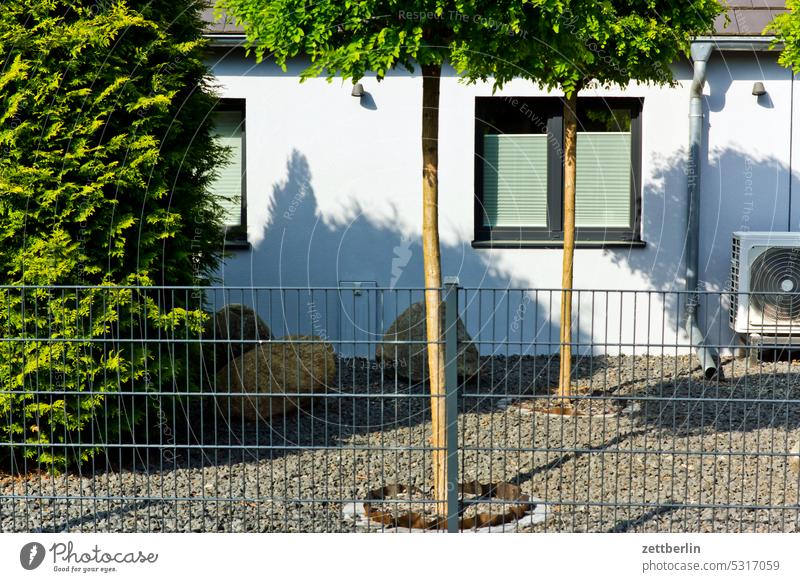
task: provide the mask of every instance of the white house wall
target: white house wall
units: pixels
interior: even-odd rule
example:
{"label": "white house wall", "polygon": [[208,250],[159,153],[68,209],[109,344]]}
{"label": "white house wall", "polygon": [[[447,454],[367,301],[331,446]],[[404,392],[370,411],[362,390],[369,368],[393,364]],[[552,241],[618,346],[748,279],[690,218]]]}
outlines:
{"label": "white house wall", "polygon": [[[220,273],[225,286],[349,286],[402,288],[422,285],[420,177],[421,82],[419,76],[397,71],[379,83],[372,76],[361,80],[368,95],[360,100],[350,96],[350,82],[314,80],[297,83],[302,63],[292,63],[286,73],[271,64],[257,64],[232,50],[211,62],[223,97],[246,99],[247,113],[246,151],[248,234],[252,249],[233,252]],[[595,293],[582,295],[576,310],[576,339],[598,351],[644,352],[646,345],[686,343],[675,331],[680,309],[675,291],[683,290],[681,260],[685,239],[685,149],[688,137],[688,63],[674,66],[678,87],[631,86],[626,90],[585,91],[582,95],[642,97],[643,248],[577,249],[575,259],[576,289],[635,290],[642,294]],[[774,54],[715,53],[710,60],[706,90],[708,160],[702,168],[700,276],[704,290],[724,291],[728,278],[731,233],[735,230],[785,230],[800,227],[800,185],[791,189],[793,219],[789,217],[792,159],[792,74],[776,64]],[[440,222],[443,274],[458,276],[463,287],[530,289],[540,291],[484,294],[479,304],[472,290],[462,296],[468,328],[481,341],[484,354],[498,348],[490,341],[509,338],[515,345],[502,347],[503,351],[553,352],[558,336],[558,294],[543,290],[560,287],[561,251],[557,249],[473,249],[474,97],[493,95],[490,84],[464,85],[448,70],[442,79],[440,119]],[[275,332],[312,332],[335,339],[376,338],[407,303],[421,298],[406,291],[395,304],[393,295],[369,290],[356,296],[346,291],[348,308],[341,317],[335,297],[323,300],[295,291],[281,308],[261,309]],[[710,296],[706,313],[711,341],[728,342],[731,336],[717,296]],[[496,95],[532,96],[547,95],[529,83],[515,80]],[[763,80],[769,94],[758,99],[750,94],[754,80]],[[354,343],[351,352],[366,355],[371,347]]]}

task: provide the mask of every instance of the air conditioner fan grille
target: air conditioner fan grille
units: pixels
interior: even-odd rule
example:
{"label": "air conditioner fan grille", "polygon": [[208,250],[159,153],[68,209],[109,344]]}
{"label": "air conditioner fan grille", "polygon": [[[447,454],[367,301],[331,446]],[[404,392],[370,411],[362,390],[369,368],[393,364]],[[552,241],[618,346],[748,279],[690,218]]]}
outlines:
{"label": "air conditioner fan grille", "polygon": [[757,309],[764,321],[753,321],[754,324],[767,323],[788,324],[797,321],[800,316],[800,248],[784,247],[774,247],[763,251],[752,261],[750,286],[751,296],[751,306]]}

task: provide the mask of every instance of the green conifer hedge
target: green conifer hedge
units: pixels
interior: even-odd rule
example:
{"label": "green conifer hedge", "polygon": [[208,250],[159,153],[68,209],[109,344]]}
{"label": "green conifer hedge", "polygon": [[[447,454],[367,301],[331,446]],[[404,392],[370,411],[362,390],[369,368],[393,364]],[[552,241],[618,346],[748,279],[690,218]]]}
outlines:
{"label": "green conifer hedge", "polygon": [[194,389],[197,381],[191,363],[198,351],[193,342],[172,341],[198,337],[207,319],[197,293],[157,291],[155,287],[167,285],[208,285],[222,254],[221,206],[207,191],[214,169],[227,153],[213,140],[210,113],[216,101],[203,58],[201,2],[181,0],[16,0],[0,9],[0,286],[0,457],[57,470],[88,460],[113,442],[143,442],[174,408],[175,401],[146,395]]}

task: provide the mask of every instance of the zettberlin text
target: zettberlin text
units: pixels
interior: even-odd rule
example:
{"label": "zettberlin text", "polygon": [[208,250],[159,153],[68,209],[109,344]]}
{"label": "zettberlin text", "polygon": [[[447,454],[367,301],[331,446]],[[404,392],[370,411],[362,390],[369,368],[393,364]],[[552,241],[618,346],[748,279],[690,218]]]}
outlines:
{"label": "zettberlin text", "polygon": [[642,554],[697,554],[701,553],[701,549],[699,545],[687,543],[681,545],[677,545],[666,543],[651,545],[642,545]]}

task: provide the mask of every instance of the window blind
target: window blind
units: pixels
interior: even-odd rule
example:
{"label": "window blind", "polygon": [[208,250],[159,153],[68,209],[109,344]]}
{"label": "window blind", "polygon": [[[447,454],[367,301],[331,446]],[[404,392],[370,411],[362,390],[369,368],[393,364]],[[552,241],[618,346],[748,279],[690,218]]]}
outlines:
{"label": "window blind", "polygon": [[576,153],[577,158],[576,207],[576,227],[593,227],[597,228],[630,227],[631,205],[631,134],[627,132],[579,132],[577,136]]}
{"label": "window blind", "polygon": [[211,186],[211,191],[219,197],[219,201],[224,210],[224,225],[229,226],[241,226],[241,206],[243,162],[242,155],[243,151],[242,136],[242,113],[237,111],[218,111],[213,114],[214,128],[218,141],[221,145],[230,148],[230,155],[228,163],[217,169],[218,174]]}
{"label": "window blind", "polygon": [[546,134],[490,134],[484,136],[483,149],[484,162],[483,185],[484,226],[495,227],[515,227],[520,226],[547,227],[547,158],[548,146]]}

